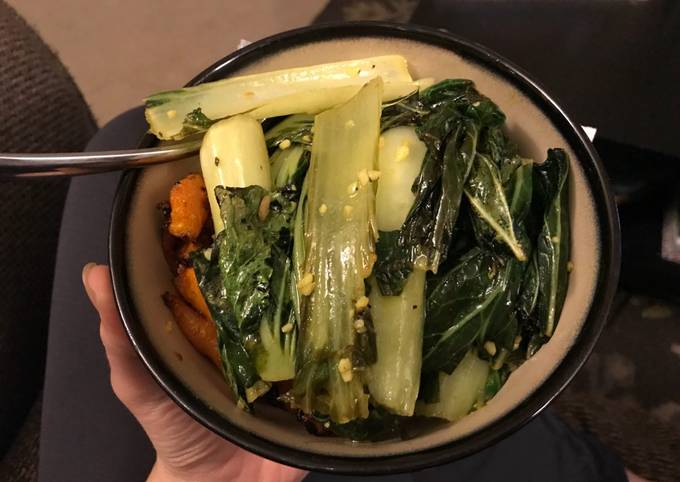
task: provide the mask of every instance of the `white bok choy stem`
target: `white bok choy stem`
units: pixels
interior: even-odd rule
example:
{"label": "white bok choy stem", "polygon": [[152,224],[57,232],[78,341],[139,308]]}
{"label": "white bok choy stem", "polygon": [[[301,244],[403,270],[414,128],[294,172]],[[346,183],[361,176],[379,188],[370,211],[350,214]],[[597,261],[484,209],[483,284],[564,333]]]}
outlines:
{"label": "white bok choy stem", "polygon": [[370,184],[360,182],[364,174],[375,167],[381,115],[382,82],[379,78],[370,81],[349,102],[316,115],[310,165],[307,176],[308,188],[304,273],[298,285],[303,296],[299,366],[292,391],[296,407],[309,414],[318,413],[328,415],[333,422],[344,423],[368,416],[368,396],[364,391],[366,365],[373,363],[369,358],[375,355],[366,342],[369,335],[362,315],[367,309],[364,282],[371,272],[375,259],[374,226],[374,194]]}
{"label": "white bok choy stem", "polygon": [[271,191],[271,183],[270,164],[263,131],[260,122],[248,116],[238,115],[218,122],[211,126],[204,137],[200,152],[201,168],[208,195],[215,230],[215,234],[219,233],[224,227],[220,213],[220,209],[215,196],[215,187],[219,186],[230,187],[244,187],[257,185]]}
{"label": "white bok choy stem", "polygon": [[[425,271],[415,268],[408,278],[401,294],[397,296],[383,296],[374,278],[371,282],[370,303],[376,338],[377,362],[371,366],[368,386],[371,395],[376,402],[397,415],[413,416],[419,389],[422,354],[422,344],[424,320],[424,309]],[[376,222],[379,232],[395,231],[400,229],[408,214],[415,198],[411,188],[420,171],[427,148],[417,135],[414,127],[404,126],[390,129],[384,132],[380,140],[379,157],[379,177],[376,196]]]}
{"label": "white bok choy stem", "polygon": [[176,90],[158,93],[147,98],[145,114],[151,132],[159,138],[179,140],[192,133],[204,131],[211,123],[233,115],[245,113],[257,119],[300,113],[315,114],[347,101],[355,95],[369,80],[380,77],[385,84],[380,98],[385,102],[402,97],[418,89],[408,71],[406,59],[398,54],[337,62],[230,78]]}
{"label": "white bok choy stem", "polygon": [[439,371],[439,402],[427,404],[419,401],[416,411],[418,415],[441,418],[454,422],[468,414],[478,400],[483,399],[483,392],[490,369],[488,362],[479,358],[473,348],[468,352],[450,375]]}

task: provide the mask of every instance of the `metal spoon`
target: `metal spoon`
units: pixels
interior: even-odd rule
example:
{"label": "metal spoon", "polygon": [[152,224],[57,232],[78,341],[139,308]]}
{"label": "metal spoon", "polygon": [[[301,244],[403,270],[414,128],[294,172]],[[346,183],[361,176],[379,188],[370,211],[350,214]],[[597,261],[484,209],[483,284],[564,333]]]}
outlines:
{"label": "metal spoon", "polygon": [[50,154],[24,154],[0,153],[0,179],[9,179],[35,177],[60,176],[72,176],[98,173],[142,167],[156,164],[169,162],[189,157],[200,149],[201,139],[165,146],[143,149],[112,151]]}

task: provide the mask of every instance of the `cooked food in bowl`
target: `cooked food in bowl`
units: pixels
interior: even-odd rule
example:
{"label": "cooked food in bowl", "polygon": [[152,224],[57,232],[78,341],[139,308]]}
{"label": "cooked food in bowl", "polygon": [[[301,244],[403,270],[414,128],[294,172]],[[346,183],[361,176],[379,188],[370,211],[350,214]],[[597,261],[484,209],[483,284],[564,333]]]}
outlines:
{"label": "cooked food in bowl", "polygon": [[163,206],[163,248],[178,294],[164,293],[163,298],[187,340],[220,369],[240,408],[257,412],[257,402],[271,403],[296,414],[311,432],[360,439],[397,437],[412,417],[434,417],[454,422],[489,402],[515,369],[534,354],[553,334],[565,299],[570,268],[569,159],[561,148],[550,149],[542,163],[525,158],[504,130],[505,116],[492,99],[478,92],[470,79],[412,80],[403,57],[393,55],[231,78],[149,97],[146,111],[151,130],[158,138],[175,140],[205,131],[200,155],[201,171],[177,180]]}

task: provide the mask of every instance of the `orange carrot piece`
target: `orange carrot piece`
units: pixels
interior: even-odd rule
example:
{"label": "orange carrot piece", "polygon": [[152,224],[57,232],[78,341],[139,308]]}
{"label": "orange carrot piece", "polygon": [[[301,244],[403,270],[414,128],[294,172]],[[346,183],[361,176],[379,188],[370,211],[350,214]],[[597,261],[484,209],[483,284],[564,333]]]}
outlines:
{"label": "orange carrot piece", "polygon": [[181,331],[194,348],[200,353],[208,358],[219,368],[221,368],[221,361],[218,350],[216,328],[214,323],[194,310],[178,296],[166,292],[163,296],[163,300],[172,313],[175,320]]}
{"label": "orange carrot piece", "polygon": [[206,189],[202,176],[199,174],[190,174],[178,182],[171,188],[169,201],[170,207],[170,222],[168,226],[168,231],[174,236],[191,240],[196,240],[200,235],[204,225],[209,216],[209,207]]}
{"label": "orange carrot piece", "polygon": [[175,287],[183,298],[197,311],[206,318],[210,320],[212,319],[209,309],[200,290],[194,268],[181,266],[175,279]]}

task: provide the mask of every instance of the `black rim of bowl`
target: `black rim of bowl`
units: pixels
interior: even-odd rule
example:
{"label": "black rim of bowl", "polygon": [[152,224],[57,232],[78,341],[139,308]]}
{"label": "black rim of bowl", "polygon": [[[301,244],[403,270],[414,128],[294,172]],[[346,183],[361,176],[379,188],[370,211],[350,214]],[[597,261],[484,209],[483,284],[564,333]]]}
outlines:
{"label": "black rim of bowl", "polygon": [[[498,74],[523,92],[544,112],[565,138],[579,159],[593,195],[599,228],[601,263],[591,309],[572,347],[552,374],[524,401],[500,419],[465,437],[437,447],[418,452],[376,457],[353,457],[316,454],[277,444],[236,426],[214,411],[182,384],[160,359],[149,341],[139,320],[127,283],[126,246],[127,215],[138,177],[138,171],[129,171],[124,174],[119,184],[112,212],[109,240],[109,255],[114,293],[125,328],[135,349],[156,380],[174,401],[195,419],[226,439],[254,453],[285,464],[311,470],[352,474],[368,474],[395,473],[418,470],[446,463],[474,453],[498,441],[520,428],[538,414],[567,386],[591,353],[604,326],[618,283],[620,260],[620,236],[618,216],[606,175],[595,149],[578,124],[574,123],[545,90],[518,67],[485,47],[457,37],[447,32],[423,27],[379,22],[351,22],[311,26],[289,31],[258,41],[232,53],[206,69],[186,85],[193,85],[222,78],[255,61],[289,48],[319,41],[352,37],[383,37],[413,40],[450,50]],[[157,140],[148,133],[141,142],[142,147],[153,146]]]}

